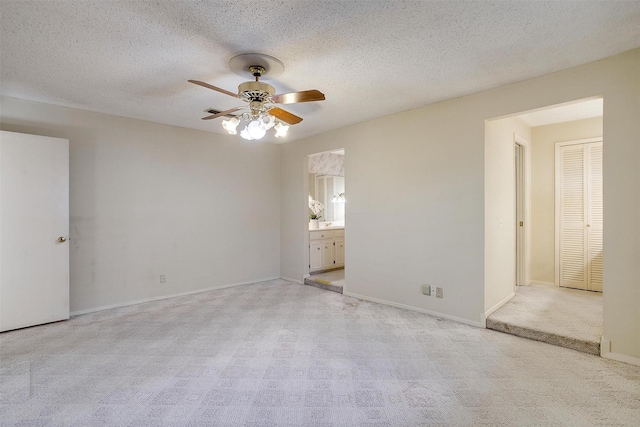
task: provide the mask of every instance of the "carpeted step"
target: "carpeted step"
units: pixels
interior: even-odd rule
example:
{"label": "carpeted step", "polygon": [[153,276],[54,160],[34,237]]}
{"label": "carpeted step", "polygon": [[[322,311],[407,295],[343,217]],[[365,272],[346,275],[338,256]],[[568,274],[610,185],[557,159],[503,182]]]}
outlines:
{"label": "carpeted step", "polygon": [[578,339],[538,330],[531,328],[508,323],[500,320],[496,320],[489,316],[486,323],[486,328],[513,335],[543,342],[562,347],[568,348],[582,352],[599,356],[600,354],[600,342]]}
{"label": "carpeted step", "polygon": [[331,282],[317,278],[313,278],[313,276],[304,279],[304,284],[306,285],[313,286],[318,288],[335,292],[342,294],[343,292],[343,286],[336,285]]}

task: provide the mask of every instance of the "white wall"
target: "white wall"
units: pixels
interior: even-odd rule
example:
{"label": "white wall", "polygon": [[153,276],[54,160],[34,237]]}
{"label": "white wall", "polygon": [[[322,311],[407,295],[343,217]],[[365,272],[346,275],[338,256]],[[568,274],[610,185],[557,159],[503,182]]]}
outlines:
{"label": "white wall", "polygon": [[[640,363],[640,194],[640,87],[640,49],[613,57],[541,77],[356,125],[283,145],[281,161],[281,272],[283,276],[301,279],[308,265],[306,186],[304,155],[345,147],[345,176],[349,200],[346,206],[346,292],[464,319],[479,324],[485,307],[485,157],[484,152],[485,120],[594,96],[604,97],[605,246],[604,251],[604,335],[611,344],[611,357],[632,359]],[[444,287],[444,299],[421,296],[421,283],[431,283]]]}
{"label": "white wall", "polygon": [[[519,142],[525,147],[525,151],[530,151],[531,131],[529,126],[517,117],[487,121],[485,129],[485,193],[485,254],[485,274],[484,278],[485,290],[484,310],[487,316],[514,293],[516,269],[516,259],[515,176],[514,147],[516,134],[519,138]],[[526,268],[523,281],[528,284]],[[530,165],[530,153],[524,155]],[[525,166],[525,173],[531,168]],[[525,259],[524,266],[528,265]]]}
{"label": "white wall", "polygon": [[[70,140],[70,263],[71,311],[75,312],[208,288],[255,281],[279,276],[279,148],[275,145],[246,142],[242,139],[10,98],[2,98],[0,127],[4,130],[65,138]],[[167,283],[159,284],[160,274],[166,274]]]}
{"label": "white wall", "polygon": [[531,277],[533,281],[555,283],[555,183],[554,179],[555,171],[555,146],[557,142],[599,137],[603,135],[602,117],[587,119],[536,127],[532,128],[532,216]]}

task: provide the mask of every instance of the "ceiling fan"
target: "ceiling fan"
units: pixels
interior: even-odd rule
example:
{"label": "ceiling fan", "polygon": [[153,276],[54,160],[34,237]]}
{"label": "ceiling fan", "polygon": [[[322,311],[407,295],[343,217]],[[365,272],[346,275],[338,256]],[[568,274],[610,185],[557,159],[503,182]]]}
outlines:
{"label": "ceiling fan", "polygon": [[[294,125],[302,121],[302,118],[276,106],[276,104],[288,104],[319,101],[325,100],[324,94],[317,90],[310,90],[280,94],[276,94],[273,86],[259,80],[268,73],[270,77],[281,74],[284,70],[284,64],[275,58],[267,55],[253,53],[237,55],[229,61],[231,70],[242,76],[252,75],[256,81],[247,81],[239,85],[237,94],[198,80],[188,80],[189,82],[224,94],[242,100],[248,104],[215,113],[201,119],[206,120],[232,115],[229,120],[224,120],[222,124],[224,129],[230,134],[237,134],[236,129],[241,120],[248,122],[240,135],[246,139],[261,139],[269,128],[275,127],[276,137],[285,136],[289,126],[281,124]],[[237,115],[231,114],[244,109],[249,110]]]}

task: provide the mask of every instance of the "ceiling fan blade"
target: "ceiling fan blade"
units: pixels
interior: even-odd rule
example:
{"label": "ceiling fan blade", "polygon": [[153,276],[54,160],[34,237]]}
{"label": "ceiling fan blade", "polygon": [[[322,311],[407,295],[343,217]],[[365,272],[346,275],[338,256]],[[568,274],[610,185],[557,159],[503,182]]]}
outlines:
{"label": "ceiling fan blade", "polygon": [[236,107],[231,109],[223,111],[222,111],[218,113],[202,118],[202,120],[208,120],[217,118],[223,116],[227,115],[243,108],[245,107]]}
{"label": "ceiling fan blade", "polygon": [[286,104],[319,101],[325,100],[325,95],[317,90],[308,90],[306,91],[294,92],[276,95],[272,96],[272,101],[279,104]]}
{"label": "ceiling fan blade", "polygon": [[211,85],[205,82],[194,80],[188,80],[188,82],[199,85],[206,88],[231,96],[235,98],[237,98],[238,97],[236,93],[233,93],[224,89]]}
{"label": "ceiling fan blade", "polygon": [[291,113],[277,107],[273,107],[267,112],[271,115],[282,121],[291,125],[294,125],[302,121],[303,119]]}

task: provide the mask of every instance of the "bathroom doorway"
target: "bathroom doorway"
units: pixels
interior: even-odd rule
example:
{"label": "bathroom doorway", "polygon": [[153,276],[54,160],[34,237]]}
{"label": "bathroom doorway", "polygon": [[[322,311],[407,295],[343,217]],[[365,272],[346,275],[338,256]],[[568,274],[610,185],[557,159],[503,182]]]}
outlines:
{"label": "bathroom doorway", "polygon": [[309,223],[308,233],[309,247],[309,267],[308,276],[304,279],[305,284],[336,292],[342,293],[345,280],[345,266],[346,198],[344,169],[345,149],[339,149],[327,152],[319,153],[308,156],[308,201]]}

